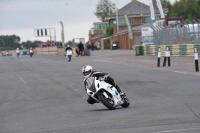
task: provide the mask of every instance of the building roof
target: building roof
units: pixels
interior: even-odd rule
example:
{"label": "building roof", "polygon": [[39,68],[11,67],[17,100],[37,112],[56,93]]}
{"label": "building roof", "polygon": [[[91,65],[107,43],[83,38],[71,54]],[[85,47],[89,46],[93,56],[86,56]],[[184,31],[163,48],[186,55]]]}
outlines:
{"label": "building roof", "polygon": [[[120,9],[118,10],[118,14],[119,16],[124,15],[141,15],[150,14],[150,6],[147,5],[136,0],[132,0],[132,1]],[[159,10],[157,9],[154,10],[155,14],[160,14]],[[165,13],[167,10],[167,9],[163,9]],[[115,16],[115,12],[114,14],[111,14],[111,16]]]}

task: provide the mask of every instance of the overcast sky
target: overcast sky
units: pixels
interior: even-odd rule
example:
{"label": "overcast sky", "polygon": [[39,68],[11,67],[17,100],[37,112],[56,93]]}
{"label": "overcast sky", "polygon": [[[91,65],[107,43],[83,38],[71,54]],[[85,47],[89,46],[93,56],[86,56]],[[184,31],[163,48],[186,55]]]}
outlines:
{"label": "overcast sky", "polygon": [[[40,40],[44,41],[49,40],[49,37],[34,37],[34,29],[45,28],[49,28],[54,27],[56,30],[56,40],[61,42],[61,28],[60,21],[62,21],[64,25],[65,41],[71,40],[74,38],[86,38],[86,42],[88,39],[88,34],[89,30],[93,27],[93,22],[97,22],[99,21],[96,17],[93,12],[95,12],[96,6],[99,0],[0,0],[0,35],[10,35],[14,34],[20,36],[21,41],[34,40]],[[121,8],[132,0],[110,0],[114,3],[116,3],[117,7]],[[149,5],[149,0],[137,0],[148,5]],[[176,0],[170,0],[172,3]]]}

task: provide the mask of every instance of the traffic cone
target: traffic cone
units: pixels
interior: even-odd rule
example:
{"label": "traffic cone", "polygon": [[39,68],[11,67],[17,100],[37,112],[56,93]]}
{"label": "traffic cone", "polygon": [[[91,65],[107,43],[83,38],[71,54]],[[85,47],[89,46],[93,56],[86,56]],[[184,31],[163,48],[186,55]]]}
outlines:
{"label": "traffic cone", "polygon": [[83,55],[81,56],[85,56],[84,49],[81,54]]}

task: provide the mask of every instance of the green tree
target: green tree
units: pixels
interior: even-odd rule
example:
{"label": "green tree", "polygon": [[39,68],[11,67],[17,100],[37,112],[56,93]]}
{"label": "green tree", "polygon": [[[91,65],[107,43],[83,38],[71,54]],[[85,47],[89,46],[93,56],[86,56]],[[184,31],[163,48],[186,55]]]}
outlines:
{"label": "green tree", "polygon": [[173,3],[173,5],[169,8],[168,17],[183,17],[186,21],[191,20],[195,20],[200,18],[200,0],[178,0],[180,1],[175,1],[175,3]]}
{"label": "green tree", "polygon": [[67,41],[69,42],[65,43],[65,47],[67,47],[67,45],[68,45],[72,46],[73,42],[71,41]]}
{"label": "green tree", "polygon": [[[113,33],[113,27],[107,27],[106,32],[106,37],[110,37]],[[110,47],[110,39],[107,39],[107,42],[109,46],[107,47]]]}
{"label": "green tree", "polygon": [[0,35],[0,47],[5,47],[3,48],[7,47],[8,49],[10,48],[14,49],[12,48],[16,48],[20,46],[20,42],[19,44],[20,40],[20,37],[15,35],[5,35],[7,36],[2,35],[1,37]]}
{"label": "green tree", "polygon": [[115,8],[115,4],[108,0],[100,0],[96,6],[96,12],[93,13],[98,17],[96,18],[99,18],[103,23],[105,21],[106,17],[110,16],[109,15],[109,11],[110,13],[114,13],[113,12]]}
{"label": "green tree", "polygon": [[36,45],[39,44],[44,43],[44,42],[36,40],[33,42],[29,40],[25,42],[22,42],[21,44],[24,48],[29,49],[30,47],[34,48],[38,46]]}

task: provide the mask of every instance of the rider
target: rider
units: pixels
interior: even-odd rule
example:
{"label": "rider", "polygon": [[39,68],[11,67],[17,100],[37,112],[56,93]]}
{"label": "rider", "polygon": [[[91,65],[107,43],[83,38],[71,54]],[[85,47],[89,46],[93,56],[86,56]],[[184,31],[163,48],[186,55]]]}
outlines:
{"label": "rider", "polygon": [[69,63],[71,61],[72,53],[72,49],[69,44],[68,46],[67,44],[67,48],[65,49],[66,55],[67,56],[69,60],[68,59]]}
{"label": "rider", "polygon": [[66,50],[65,48],[65,52],[67,52],[67,50],[71,50],[73,49],[69,46],[71,45],[67,45]]}
{"label": "rider", "polygon": [[32,57],[34,52],[31,46],[29,50],[30,57]]}
{"label": "rider", "polygon": [[34,52],[31,46],[30,48],[29,53],[33,53]]}
{"label": "rider", "polygon": [[20,51],[18,47],[16,50],[17,58],[20,54]]}
{"label": "rider", "polygon": [[[87,78],[91,77],[104,78],[104,81],[114,86],[120,94],[121,96],[125,96],[125,92],[124,94],[118,85],[117,85],[112,77],[109,77],[111,76],[107,74],[109,73],[106,73],[95,71],[92,70],[92,66],[88,65],[87,65],[83,67],[82,70],[84,77],[84,81],[83,79],[84,83],[84,86],[86,86],[86,83],[85,82]],[[87,100],[87,101],[89,104],[93,104],[97,102],[89,96]]]}

